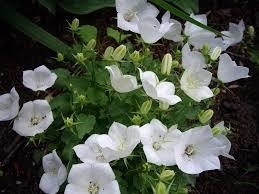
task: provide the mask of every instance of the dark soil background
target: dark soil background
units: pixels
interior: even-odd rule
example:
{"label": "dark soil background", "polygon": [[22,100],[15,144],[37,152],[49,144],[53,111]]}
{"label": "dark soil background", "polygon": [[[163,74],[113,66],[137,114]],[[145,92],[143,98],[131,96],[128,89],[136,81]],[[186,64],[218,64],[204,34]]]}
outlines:
{"label": "dark soil background", "polygon": [[[228,194],[254,194],[259,193],[259,156],[258,152],[259,140],[257,112],[258,108],[258,97],[257,93],[259,80],[258,75],[259,68],[250,62],[247,54],[246,45],[242,43],[242,46],[238,45],[229,50],[229,54],[236,60],[237,64],[241,63],[250,68],[250,78],[231,83],[228,89],[224,90],[217,98],[214,106],[215,114],[213,118],[214,123],[224,120],[226,125],[231,127],[232,132],[229,137],[232,143],[231,154],[235,157],[235,161],[224,158],[221,158],[222,170],[209,171],[201,174],[197,179],[197,183],[195,188],[190,188],[190,193],[195,194],[217,194],[221,193]],[[14,85],[21,97],[20,104],[36,98],[35,94],[28,89],[25,89],[22,84],[22,71],[34,68],[42,64],[46,64],[50,68],[54,68],[60,65],[53,62],[52,58],[57,54],[31,39],[4,23],[1,23],[0,37],[0,94],[8,92]],[[37,148],[32,144],[27,145],[27,139],[19,136],[12,129],[12,123],[8,122],[0,122],[0,193],[13,194],[38,194],[43,193],[39,190],[38,185],[41,175],[38,170],[41,168],[41,163],[36,163],[33,153],[35,149],[43,149],[42,147]],[[233,1],[210,1],[200,1],[201,13],[208,13],[209,24],[214,27],[220,30],[227,28],[229,22],[238,22],[242,17],[247,25],[253,25],[259,31],[259,5],[254,1],[235,1],[238,3],[233,3]],[[71,21],[75,16],[67,13],[59,8],[56,16],[51,15],[46,9],[33,0],[24,0],[18,11],[26,16],[49,32],[68,43],[72,41],[66,28],[67,26],[67,21]],[[80,20],[80,24],[89,24],[96,25],[99,30],[98,35],[100,39],[98,43],[98,47],[104,50],[109,44],[115,43],[105,36],[106,27],[111,25],[116,26],[115,14],[115,10],[110,8],[98,11],[87,16],[77,16]],[[258,42],[258,36],[255,42]]]}

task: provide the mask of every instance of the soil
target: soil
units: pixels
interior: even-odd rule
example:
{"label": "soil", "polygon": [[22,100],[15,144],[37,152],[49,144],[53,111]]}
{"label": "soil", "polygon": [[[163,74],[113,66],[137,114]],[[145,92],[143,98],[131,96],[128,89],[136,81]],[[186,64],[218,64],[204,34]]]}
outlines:
{"label": "soil", "polygon": [[[231,49],[230,54],[237,63],[242,63],[250,68],[250,78],[229,84],[227,89],[223,91],[217,97],[214,107],[215,115],[212,122],[216,123],[224,120],[226,125],[230,127],[232,132],[229,136],[232,146],[230,154],[234,156],[236,160],[221,158],[222,169],[218,170],[201,173],[197,179],[197,183],[195,187],[190,187],[190,193],[195,194],[203,193],[206,194],[221,193],[232,194],[252,194],[259,193],[259,155],[258,151],[259,143],[258,123],[257,114],[258,106],[257,83],[259,83],[258,72],[258,68],[250,62],[246,51],[244,47],[236,46]],[[49,58],[55,56],[55,53],[16,30],[5,24],[1,24],[0,55],[1,62],[0,73],[0,94],[9,92],[12,87],[15,86],[21,98],[20,104],[36,98],[35,94],[28,89],[25,89],[22,84],[22,70],[32,69],[42,64],[46,64],[50,69],[59,66]],[[38,194],[42,193],[38,187],[41,174],[38,169],[41,169],[41,163],[35,162],[34,149],[43,149],[42,146],[38,148],[31,144],[27,144],[28,140],[18,135],[11,129],[13,123],[7,122],[0,122],[0,193],[13,194]],[[209,20],[211,25],[220,29],[226,28],[229,22],[238,22],[240,18],[244,19],[246,25],[254,25],[256,28],[256,15],[259,9],[250,1],[241,1],[240,3],[227,5],[220,0],[218,4],[215,0],[213,4],[207,5],[202,3],[201,13],[209,11]],[[60,9],[57,10],[57,16],[50,15],[47,10],[34,1],[25,1],[18,11],[22,13],[51,33],[57,36],[66,42],[72,42],[65,27],[67,24],[66,20],[71,21],[75,16],[67,13]],[[105,48],[109,44],[115,44],[112,40],[105,36],[106,27],[110,25],[116,25],[114,9],[104,9],[87,16],[77,16],[81,23],[92,24],[97,26],[99,30],[98,34],[101,38],[98,44]]]}

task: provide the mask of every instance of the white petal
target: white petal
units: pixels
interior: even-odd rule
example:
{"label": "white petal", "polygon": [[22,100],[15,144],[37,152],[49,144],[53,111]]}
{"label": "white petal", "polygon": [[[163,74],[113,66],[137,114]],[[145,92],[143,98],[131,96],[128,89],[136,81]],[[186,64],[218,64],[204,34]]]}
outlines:
{"label": "white petal", "polygon": [[[193,23],[187,21],[185,24],[184,34],[188,36],[192,36],[193,34],[198,32],[202,30],[203,30],[203,29],[194,24],[191,24]],[[207,18],[205,14],[197,15],[195,15],[191,14],[190,17],[196,20],[205,25],[207,25]]]}
{"label": "white petal", "polygon": [[189,97],[198,102],[200,102],[202,100],[213,97],[214,96],[212,91],[211,91],[209,87],[205,86],[201,86],[201,87],[193,89],[188,89],[183,91],[189,96]]}
{"label": "white petal", "polygon": [[147,3],[144,9],[143,9],[137,13],[137,17],[140,18],[151,17],[155,18],[159,13],[159,10],[153,5],[149,3]]}
{"label": "white petal", "polygon": [[154,99],[156,99],[157,96],[156,87],[159,82],[158,78],[155,73],[151,71],[148,71],[142,72],[141,68],[140,70],[139,68],[140,76],[143,88],[148,96],[149,96]]}
{"label": "white petal", "polygon": [[220,55],[219,63],[218,68],[217,75],[219,80],[220,80],[224,83],[226,83],[234,81],[242,78],[246,78],[249,77],[248,72],[249,74],[249,70],[247,67],[239,66],[233,61],[231,59],[229,55],[225,53],[225,54]]}
{"label": "white petal", "polygon": [[44,173],[41,178],[39,185],[39,188],[43,191],[48,194],[54,194],[58,192],[59,190],[59,186],[57,176],[50,173]]}
{"label": "white petal", "polygon": [[115,180],[103,186],[102,189],[100,189],[99,193],[102,194],[120,194],[119,186],[117,181]]}
{"label": "white petal", "polygon": [[242,41],[243,37],[243,33],[245,29],[244,23],[242,19],[239,23],[240,24],[230,23],[229,24],[229,30],[227,31],[222,31],[223,35],[224,34],[228,36],[223,36],[225,47],[226,48],[230,46],[232,46]]}
{"label": "white petal", "polygon": [[183,37],[182,39],[181,33],[182,29],[181,23],[176,20],[172,19],[171,20],[170,18],[169,23],[172,23],[172,25],[169,29],[167,33],[163,36],[165,39],[172,40],[175,42],[179,42],[182,41]]}
{"label": "white petal", "polygon": [[139,33],[139,31],[138,26],[136,21],[138,20],[136,19],[132,21],[126,21],[123,16],[123,14],[119,13],[117,13],[117,26],[122,29],[127,31],[131,31],[135,33]]}
{"label": "white petal", "polygon": [[163,102],[165,102],[171,105],[173,105],[181,101],[180,97],[174,95],[175,91],[175,87],[173,83],[169,82],[161,82],[157,85],[156,89],[157,93],[157,99]]}
{"label": "white petal", "polygon": [[221,147],[222,145],[222,149],[219,154],[225,157],[232,159],[234,159],[234,157],[229,154],[231,147],[231,143],[227,138],[227,137],[223,135],[219,135],[215,137],[218,142]]}
{"label": "white petal", "polygon": [[65,189],[64,194],[89,194],[88,190],[87,189],[87,188],[77,185],[72,184],[68,184]]}

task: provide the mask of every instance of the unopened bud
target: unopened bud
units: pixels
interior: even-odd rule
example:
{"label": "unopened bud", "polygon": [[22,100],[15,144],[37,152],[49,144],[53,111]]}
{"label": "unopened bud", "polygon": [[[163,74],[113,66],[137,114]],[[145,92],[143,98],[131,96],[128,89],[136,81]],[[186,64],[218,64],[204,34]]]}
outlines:
{"label": "unopened bud", "polygon": [[173,170],[163,170],[159,176],[159,178],[161,181],[166,183],[172,181],[173,177],[174,179],[175,173]]}
{"label": "unopened bud", "polygon": [[86,56],[85,58],[83,53],[78,53],[75,55],[73,55],[76,60],[76,64],[84,64],[85,59],[86,61]]}
{"label": "unopened bud", "polygon": [[142,123],[142,119],[141,116],[137,115],[134,115],[132,119],[131,118],[132,123],[136,125],[140,125]]}
{"label": "unopened bud", "polygon": [[230,129],[224,126],[224,121],[221,122],[213,127],[212,130],[212,132],[214,136],[221,135],[227,135],[230,131]]}
{"label": "unopened bud", "polygon": [[152,100],[148,100],[146,101],[142,104],[140,109],[140,113],[144,115],[148,113],[151,108],[152,104]]}
{"label": "unopened bud", "polygon": [[147,172],[151,170],[151,165],[150,164],[146,162],[146,164],[145,162],[142,166],[144,172],[145,170]]}
{"label": "unopened bud", "polygon": [[216,61],[220,55],[222,50],[220,47],[215,47],[211,53],[210,54],[210,59],[214,61]]}
{"label": "unopened bud", "polygon": [[161,72],[164,76],[165,74],[169,75],[171,71],[172,65],[172,55],[168,53],[166,54],[165,54],[162,60],[161,67]]}
{"label": "unopened bud", "polygon": [[73,118],[73,116],[69,117],[68,117],[65,119],[64,120],[65,127],[70,128],[74,125]]}
{"label": "unopened bud", "polygon": [[91,39],[87,44],[85,47],[86,50],[94,50],[94,49],[96,45],[96,40],[95,39]]}
{"label": "unopened bud", "polygon": [[141,58],[140,56],[140,52],[136,50],[134,52],[130,54],[130,58],[134,64],[139,62]]}
{"label": "unopened bud", "polygon": [[208,45],[206,44],[204,44],[201,49],[202,54],[206,56],[207,55],[209,55],[210,50]]}
{"label": "unopened bud", "polygon": [[248,33],[251,38],[254,38],[255,34],[255,30],[253,26],[249,26],[248,29]]}
{"label": "unopened bud", "polygon": [[211,119],[214,113],[215,112],[211,109],[209,109],[205,111],[201,111],[198,115],[198,118],[200,122],[200,123],[205,124]]}
{"label": "unopened bud", "polygon": [[156,184],[155,194],[167,194],[167,188],[165,184],[163,182],[159,181],[157,185]]}
{"label": "unopened bud", "polygon": [[124,57],[126,53],[127,49],[125,45],[121,45],[117,47],[114,51],[112,55],[112,58],[116,61],[121,61]]}
{"label": "unopened bud", "polygon": [[172,68],[175,68],[179,66],[179,62],[177,60],[173,60],[172,63]]}
{"label": "unopened bud", "polygon": [[79,20],[76,18],[74,19],[73,19],[72,23],[70,25],[70,30],[74,32],[78,31],[79,24]]}
{"label": "unopened bud", "polygon": [[114,48],[112,46],[108,46],[105,51],[103,55],[103,58],[106,60],[111,60],[112,59],[112,55],[114,51]]}
{"label": "unopened bud", "polygon": [[57,58],[55,59],[59,62],[62,62],[64,59],[64,57],[62,53],[57,53]]}
{"label": "unopened bud", "polygon": [[214,95],[215,96],[219,94],[220,92],[220,88],[216,87],[217,88],[213,88],[212,91]]}
{"label": "unopened bud", "polygon": [[159,108],[162,110],[167,110],[169,108],[169,104],[166,102],[159,102]]}

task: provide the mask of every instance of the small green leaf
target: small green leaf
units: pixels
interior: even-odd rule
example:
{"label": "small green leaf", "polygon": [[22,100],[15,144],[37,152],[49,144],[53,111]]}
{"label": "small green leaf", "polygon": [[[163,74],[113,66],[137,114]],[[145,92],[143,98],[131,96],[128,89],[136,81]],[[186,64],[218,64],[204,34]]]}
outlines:
{"label": "small green leaf", "polygon": [[64,148],[62,152],[63,158],[69,161],[70,160],[72,159],[73,155],[74,152],[72,148],[80,142],[80,139],[73,133],[69,130],[65,130],[62,136],[61,137],[61,141],[65,144]]}
{"label": "small green leaf", "polygon": [[70,97],[69,93],[64,93],[62,94],[57,96],[53,99],[50,101],[50,105],[53,112],[54,110],[58,111],[59,113],[61,112],[65,114],[71,111],[71,106]]}
{"label": "small green leaf", "polygon": [[107,31],[107,35],[112,38],[116,40],[117,43],[119,43],[126,39],[126,38],[132,36],[129,34],[124,34],[120,32],[119,31],[114,29],[110,27],[108,27],[106,31]]}
{"label": "small green leaf", "polygon": [[108,100],[108,98],[104,92],[103,91],[96,88],[89,87],[87,90],[86,94],[88,98],[89,102],[95,105],[103,105],[107,104]]}
{"label": "small green leaf", "polygon": [[88,42],[92,39],[96,39],[97,35],[97,28],[93,26],[89,25],[84,25],[79,27],[79,31],[77,33],[83,42],[87,43]]}
{"label": "small green leaf", "polygon": [[77,117],[78,121],[76,122],[80,123],[76,125],[76,127],[77,133],[79,138],[82,139],[84,136],[92,131],[96,122],[95,116],[92,115],[80,114]]}
{"label": "small green leaf", "polygon": [[70,76],[70,72],[66,69],[62,68],[58,68],[53,70],[51,71],[55,73],[56,73],[58,77],[56,81],[54,86],[56,87],[63,88],[67,87],[68,82],[66,81],[68,80]]}

